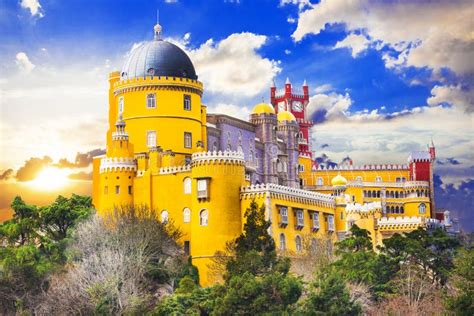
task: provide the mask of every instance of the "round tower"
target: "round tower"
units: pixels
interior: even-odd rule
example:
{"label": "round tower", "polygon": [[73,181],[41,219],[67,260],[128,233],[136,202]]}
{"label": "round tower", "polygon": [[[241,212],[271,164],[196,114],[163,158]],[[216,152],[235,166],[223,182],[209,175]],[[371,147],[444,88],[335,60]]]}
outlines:
{"label": "round tower", "polygon": [[193,181],[191,225],[191,243],[190,247],[193,264],[198,267],[201,284],[206,285],[213,283],[218,277],[211,274],[208,268],[216,251],[225,249],[226,243],[238,237],[242,231],[242,218],[240,206],[240,189],[245,183],[245,166],[243,153],[237,152],[217,152],[203,152],[192,154],[192,177]]}
{"label": "round tower", "polygon": [[133,203],[133,181],[137,167],[136,162],[133,156],[133,147],[129,142],[129,138],[128,134],[125,130],[125,123],[119,114],[119,118],[115,125],[117,130],[111,134],[112,140],[108,147],[105,158],[101,158],[100,165],[99,187],[100,192],[99,205],[96,205],[99,214],[104,214],[105,212],[112,211],[114,207],[119,207],[125,205],[129,205]]}
{"label": "round tower", "polygon": [[299,188],[298,161],[299,154],[297,141],[298,137],[299,127],[295,117],[291,112],[287,111],[282,111],[278,113],[278,135],[283,141],[286,145],[287,157],[286,179],[286,183],[282,183],[285,185],[294,188]]}
{"label": "round tower", "polygon": [[130,140],[134,145],[135,152],[148,152],[150,148],[158,146],[164,151],[172,151],[176,156],[176,164],[184,164],[198,149],[198,143],[202,147],[207,148],[207,140],[205,136],[206,117],[202,114],[205,108],[201,103],[201,98],[203,91],[203,85],[198,80],[193,64],[185,52],[177,46],[161,38],[162,28],[158,23],[154,28],[154,39],[145,42],[133,50],[123,66],[119,76],[115,75],[111,78],[109,112],[111,117],[116,117],[121,114],[126,122]]}
{"label": "round tower", "polygon": [[263,183],[278,183],[278,179],[276,171],[274,167],[274,162],[278,157],[278,149],[276,133],[277,131],[277,116],[274,109],[270,104],[264,103],[259,103],[253,109],[250,118],[250,122],[256,125],[256,136],[264,145],[264,154],[261,162],[263,166]]}

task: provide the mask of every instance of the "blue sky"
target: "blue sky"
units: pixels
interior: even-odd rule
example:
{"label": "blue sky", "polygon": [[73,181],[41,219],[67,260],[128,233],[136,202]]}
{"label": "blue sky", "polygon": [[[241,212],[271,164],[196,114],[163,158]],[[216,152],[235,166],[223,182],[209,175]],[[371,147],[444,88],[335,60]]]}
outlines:
{"label": "blue sky", "polygon": [[[325,152],[336,162],[348,155],[358,164],[387,162],[404,163],[410,151],[424,149],[432,137],[437,147],[439,162],[436,170],[444,189],[470,191],[467,203],[473,205],[474,187],[468,185],[474,178],[474,37],[474,8],[468,0],[440,1],[348,1],[344,0],[318,1],[302,0],[120,1],[0,0],[0,146],[10,149],[0,159],[0,170],[19,169],[30,157],[75,158],[76,154],[103,147],[107,110],[107,73],[120,67],[135,44],[151,39],[158,8],[165,38],[179,45],[189,54],[206,89],[203,100],[211,112],[225,112],[245,119],[254,104],[269,96],[269,87],[273,79],[281,87],[287,77],[298,87],[306,79],[310,87],[311,100],[307,111],[317,123],[313,130],[313,149],[318,156]],[[33,137],[35,145],[24,141]]]}

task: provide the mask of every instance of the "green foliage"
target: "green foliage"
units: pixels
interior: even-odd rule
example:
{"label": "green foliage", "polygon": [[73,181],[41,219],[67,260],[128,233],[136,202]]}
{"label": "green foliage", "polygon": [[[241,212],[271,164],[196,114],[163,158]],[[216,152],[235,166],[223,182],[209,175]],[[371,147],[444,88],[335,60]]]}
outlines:
{"label": "green foliage", "polygon": [[0,224],[0,277],[0,292],[4,295],[0,296],[0,304],[4,311],[15,310],[16,306],[27,307],[31,300],[47,286],[46,277],[51,271],[65,263],[64,248],[65,239],[70,228],[74,226],[79,220],[89,215],[91,211],[91,198],[74,195],[69,199],[59,196],[52,205],[39,208],[35,206],[26,204],[20,197],[15,197],[11,205],[15,213],[12,219]]}
{"label": "green foliage", "polygon": [[[150,314],[151,315],[161,315],[165,316],[170,315],[209,315],[215,308],[216,298],[222,289],[219,285],[212,288],[199,288],[196,284],[192,292],[190,286],[189,279],[188,279],[182,283],[180,281],[180,285],[173,295],[169,296],[162,300]],[[181,280],[183,280],[189,277],[186,277]]]}
{"label": "green foliage", "polygon": [[306,298],[298,308],[296,314],[309,315],[361,315],[362,313],[361,307],[350,299],[349,292],[345,285],[343,278],[333,271],[330,273],[322,273],[317,276],[315,281],[311,285],[309,292]]}
{"label": "green foliage", "polygon": [[454,268],[452,271],[450,278],[450,282],[452,286],[452,291],[448,292],[445,302],[446,307],[457,315],[474,315],[474,249],[462,249],[454,259]]}

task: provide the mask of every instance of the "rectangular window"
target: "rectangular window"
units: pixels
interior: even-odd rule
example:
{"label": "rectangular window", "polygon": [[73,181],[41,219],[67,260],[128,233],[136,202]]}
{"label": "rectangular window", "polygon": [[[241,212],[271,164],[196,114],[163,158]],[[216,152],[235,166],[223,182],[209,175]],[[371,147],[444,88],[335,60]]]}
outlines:
{"label": "rectangular window", "polygon": [[197,184],[198,198],[208,198],[209,193],[208,190],[208,180],[206,179],[198,179]]}
{"label": "rectangular window", "polygon": [[192,148],[192,134],[188,132],[185,132],[184,135],[184,147],[187,148]]}
{"label": "rectangular window", "polygon": [[117,185],[115,187],[115,194],[120,194],[120,187],[121,186]]}
{"label": "rectangular window", "polygon": [[105,186],[104,189],[104,194],[108,194],[108,186]]}
{"label": "rectangular window", "polygon": [[122,95],[120,98],[119,96],[118,105],[118,113],[121,114],[123,113],[124,107],[124,98]]}
{"label": "rectangular window", "polygon": [[156,145],[156,131],[148,131],[147,134],[147,146],[150,147],[155,147]]}
{"label": "rectangular window", "polygon": [[406,182],[406,178],[404,177],[402,177],[401,181],[404,182]]}
{"label": "rectangular window", "polygon": [[184,110],[189,111],[191,111],[191,96],[186,94],[184,96]]}
{"label": "rectangular window", "polygon": [[320,226],[319,217],[319,213],[315,212],[313,212],[312,215],[312,226],[313,230],[318,230]]}
{"label": "rectangular window", "polygon": [[303,210],[297,209],[299,210],[296,210],[297,223],[297,227],[303,227],[304,225],[304,215]]}
{"label": "rectangular window", "polygon": [[334,225],[334,215],[328,215],[328,231],[334,232],[333,231],[335,230]]}
{"label": "rectangular window", "polygon": [[128,186],[128,194],[130,194],[131,196],[132,192],[132,186]]}
{"label": "rectangular window", "polygon": [[152,108],[156,108],[156,94],[154,93],[151,93],[147,94],[147,108],[151,109]]}
{"label": "rectangular window", "polygon": [[397,177],[396,180],[397,184],[399,182],[401,182],[401,178],[399,177]]}
{"label": "rectangular window", "polygon": [[288,223],[288,209],[285,207],[281,207],[279,208],[280,218],[280,225],[285,225],[285,227]]}

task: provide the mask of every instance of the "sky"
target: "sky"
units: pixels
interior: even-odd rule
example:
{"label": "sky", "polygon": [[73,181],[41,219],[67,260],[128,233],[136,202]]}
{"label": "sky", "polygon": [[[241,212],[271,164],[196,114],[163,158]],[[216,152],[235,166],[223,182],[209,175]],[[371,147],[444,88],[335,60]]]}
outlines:
{"label": "sky", "polygon": [[[437,205],[452,210],[467,230],[474,230],[474,36],[474,7],[469,0],[440,1],[306,0],[219,0],[115,1],[0,0],[0,212],[5,211],[15,194],[23,195],[31,203],[48,203],[57,193],[68,194],[72,191],[87,195],[91,192],[90,167],[91,156],[104,151],[108,99],[107,73],[120,69],[129,52],[140,43],[152,39],[158,10],[164,38],[178,45],[188,53],[205,88],[203,100],[210,112],[221,112],[247,119],[253,105],[269,98],[269,88],[273,80],[281,88],[287,77],[297,88],[306,80],[310,89],[309,116],[317,123],[312,131],[315,156],[326,155],[337,163],[349,155],[356,164],[375,163],[405,163],[410,151],[424,150],[431,139],[436,144],[438,160],[435,166]],[[57,186],[49,188],[35,178],[57,178]],[[55,174],[41,174],[49,166],[58,169]],[[67,175],[69,181],[61,183],[60,171]]]}

